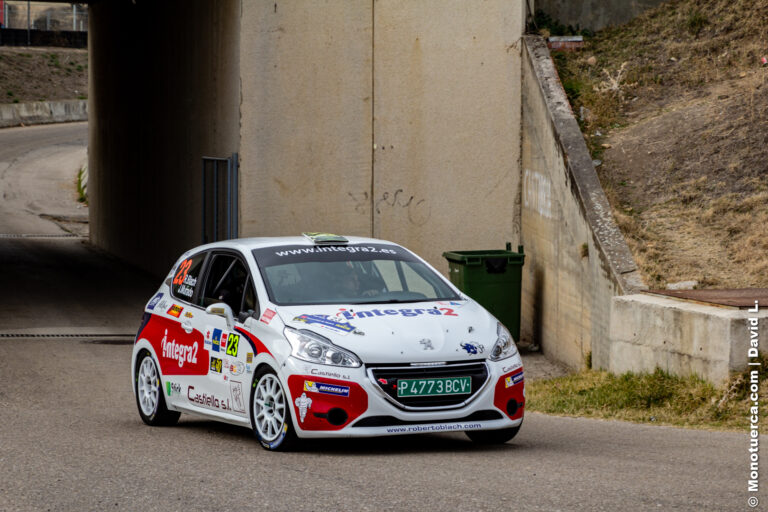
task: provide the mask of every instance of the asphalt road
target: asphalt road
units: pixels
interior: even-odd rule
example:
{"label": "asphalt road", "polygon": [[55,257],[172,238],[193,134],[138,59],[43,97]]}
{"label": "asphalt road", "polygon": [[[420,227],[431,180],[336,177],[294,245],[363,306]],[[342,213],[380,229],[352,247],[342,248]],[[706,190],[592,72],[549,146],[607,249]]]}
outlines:
{"label": "asphalt road", "polygon": [[139,418],[130,385],[129,366],[131,346],[72,339],[0,339],[0,431],[3,440],[0,455],[0,510],[229,510],[445,510],[476,511],[523,510],[535,511],[578,510],[746,510],[746,437],[741,434],[691,430],[529,414],[519,435],[505,446],[477,447],[460,433],[362,440],[316,441],[293,453],[271,453],[262,449],[247,429],[207,421],[185,415],[176,427],[147,427]]}
{"label": "asphalt road", "polygon": [[[142,306],[157,285],[157,281],[93,249],[80,238],[0,237],[0,511],[80,510],[470,510],[565,510],[747,510],[747,434],[700,431],[625,423],[528,414],[520,434],[507,445],[479,448],[459,433],[361,440],[315,441],[292,453],[264,452],[247,429],[220,424],[185,415],[176,427],[152,428],[141,423],[130,386],[130,337],[108,336],[135,332]],[[4,234],[67,234],[60,225],[45,216],[47,187],[30,190],[17,184],[30,183],[14,163],[25,160],[29,169],[36,168],[31,153],[46,158],[45,143],[61,126],[31,129],[14,142],[5,137],[19,137],[11,130],[0,130],[0,185],[16,183],[14,200],[26,202],[12,225],[5,216],[8,210],[0,210],[0,225]],[[73,171],[63,164],[37,176],[65,184]],[[52,208],[76,208],[60,197],[51,203]],[[41,147],[30,151],[30,140],[39,134]],[[67,125],[72,137],[79,137],[76,126]],[[23,155],[12,156],[14,143]],[[54,142],[61,150],[68,142]]]}

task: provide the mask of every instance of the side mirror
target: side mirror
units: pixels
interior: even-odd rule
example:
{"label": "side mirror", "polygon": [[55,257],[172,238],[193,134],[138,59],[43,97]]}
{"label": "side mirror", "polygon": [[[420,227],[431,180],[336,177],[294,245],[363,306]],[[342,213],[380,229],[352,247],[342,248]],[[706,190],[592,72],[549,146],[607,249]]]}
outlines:
{"label": "side mirror", "polygon": [[216,303],[211,305],[206,308],[206,313],[209,314],[224,317],[227,323],[227,326],[230,330],[234,328],[235,324],[234,319],[233,312],[230,306],[224,303]]}

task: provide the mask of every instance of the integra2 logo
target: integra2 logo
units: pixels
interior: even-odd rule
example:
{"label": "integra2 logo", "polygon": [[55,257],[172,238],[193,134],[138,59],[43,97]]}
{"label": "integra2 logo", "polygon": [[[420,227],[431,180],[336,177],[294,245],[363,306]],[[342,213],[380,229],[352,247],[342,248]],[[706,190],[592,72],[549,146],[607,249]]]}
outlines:
{"label": "integra2 logo", "polygon": [[197,363],[198,342],[194,342],[193,346],[179,344],[174,340],[169,342],[167,339],[167,328],[161,343],[163,357],[177,361],[180,368],[187,362],[193,364]]}

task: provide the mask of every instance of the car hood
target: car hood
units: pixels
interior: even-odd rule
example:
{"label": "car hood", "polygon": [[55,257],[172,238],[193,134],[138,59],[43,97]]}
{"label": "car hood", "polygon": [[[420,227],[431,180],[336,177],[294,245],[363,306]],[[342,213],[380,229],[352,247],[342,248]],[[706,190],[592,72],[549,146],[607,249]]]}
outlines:
{"label": "car hood", "polygon": [[278,306],[277,311],[285,325],[300,329],[311,330],[329,339],[335,344],[353,352],[361,358],[364,363],[394,363],[471,360],[487,358],[497,338],[496,319],[473,300],[386,304],[302,306]]}

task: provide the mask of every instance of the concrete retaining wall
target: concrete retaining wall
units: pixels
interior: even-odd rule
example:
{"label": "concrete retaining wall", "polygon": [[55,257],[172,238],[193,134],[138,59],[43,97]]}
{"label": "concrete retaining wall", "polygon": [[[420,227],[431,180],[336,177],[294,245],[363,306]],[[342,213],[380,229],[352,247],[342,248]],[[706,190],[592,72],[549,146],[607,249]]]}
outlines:
{"label": "concrete retaining wall", "polygon": [[84,121],[88,119],[88,100],[63,100],[61,101],[45,101],[29,103],[7,104],[0,105],[0,128],[15,126],[65,122]]}
{"label": "concrete retaining wall", "polygon": [[758,318],[758,338],[765,344],[768,339],[768,311],[762,310],[758,313],[752,313],[745,309],[713,306],[689,301],[646,294],[637,294],[613,298],[610,331],[610,343],[606,343],[607,349],[607,361],[602,366],[613,373],[634,372],[653,372],[657,367],[674,374],[684,376],[695,374],[716,384],[722,384],[728,380],[729,372],[742,370],[747,367],[750,338],[749,318]]}
{"label": "concrete retaining wall", "polygon": [[527,255],[523,278],[521,339],[539,344],[547,356],[572,367],[581,366],[587,354],[592,352],[593,362],[599,366],[607,361],[606,344],[611,312],[611,298],[643,287],[636,265],[620,231],[612,218],[610,207],[598,179],[578,125],[574,118],[543,39],[536,36],[525,36],[522,69],[522,195],[521,223],[522,239]]}

